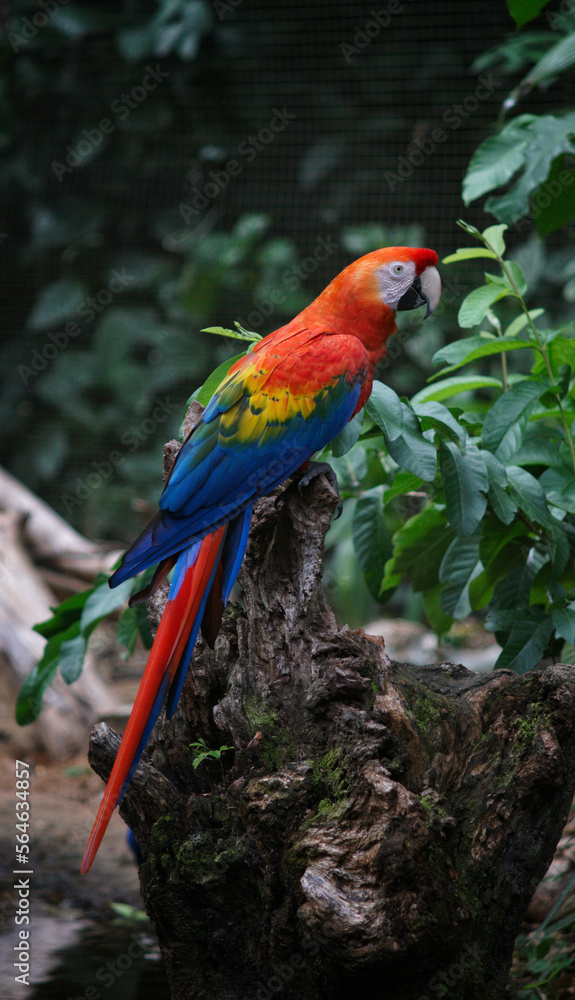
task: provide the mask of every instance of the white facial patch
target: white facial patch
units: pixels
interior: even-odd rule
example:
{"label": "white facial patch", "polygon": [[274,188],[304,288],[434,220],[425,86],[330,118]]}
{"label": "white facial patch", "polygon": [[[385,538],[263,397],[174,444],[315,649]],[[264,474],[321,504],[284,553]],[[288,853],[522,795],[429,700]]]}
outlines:
{"label": "white facial patch", "polygon": [[378,272],[378,281],[383,301],[392,309],[396,309],[398,302],[411,286],[417,276],[416,267],[414,261],[394,261],[381,268]]}

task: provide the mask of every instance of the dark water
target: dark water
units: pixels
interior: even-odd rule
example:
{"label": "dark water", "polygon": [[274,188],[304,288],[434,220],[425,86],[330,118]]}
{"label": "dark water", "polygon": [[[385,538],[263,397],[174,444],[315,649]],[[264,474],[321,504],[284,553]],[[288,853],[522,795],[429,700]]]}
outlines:
{"label": "dark water", "polygon": [[125,925],[92,926],[82,929],[74,941],[53,953],[51,968],[46,972],[44,981],[37,982],[25,993],[29,1000],[133,1000],[171,1000],[163,962],[156,943],[147,926],[143,930],[136,922]]}

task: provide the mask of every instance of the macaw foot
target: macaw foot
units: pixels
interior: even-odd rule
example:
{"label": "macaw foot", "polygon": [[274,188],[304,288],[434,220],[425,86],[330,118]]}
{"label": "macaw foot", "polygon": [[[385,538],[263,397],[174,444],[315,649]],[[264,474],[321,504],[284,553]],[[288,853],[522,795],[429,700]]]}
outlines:
{"label": "macaw foot", "polygon": [[338,499],[336,518],[337,519],[341,516],[343,508],[337,477],[331,466],[326,462],[316,462],[310,461],[299,477],[298,484],[298,490],[301,495],[303,487],[307,486],[313,479],[324,474]]}

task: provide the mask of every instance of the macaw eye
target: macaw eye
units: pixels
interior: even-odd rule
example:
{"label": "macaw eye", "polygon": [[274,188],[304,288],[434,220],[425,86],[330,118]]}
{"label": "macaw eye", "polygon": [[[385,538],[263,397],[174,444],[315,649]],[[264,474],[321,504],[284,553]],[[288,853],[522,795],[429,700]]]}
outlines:
{"label": "macaw eye", "polygon": [[404,271],[404,265],[399,263],[392,265],[392,273],[397,276],[401,275]]}

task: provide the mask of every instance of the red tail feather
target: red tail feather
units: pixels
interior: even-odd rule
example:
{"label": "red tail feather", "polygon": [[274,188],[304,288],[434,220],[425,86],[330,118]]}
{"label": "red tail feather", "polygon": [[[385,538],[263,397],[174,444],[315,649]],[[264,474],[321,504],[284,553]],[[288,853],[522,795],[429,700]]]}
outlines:
{"label": "red tail feather", "polygon": [[223,567],[221,561],[218,565],[210,593],[208,597],[202,620],[201,627],[202,634],[209,646],[213,649],[219,630],[224,609],[224,604],[222,599]]}
{"label": "red tail feather", "polygon": [[158,693],[163,682],[167,693],[190,635],[216,560],[219,556],[222,539],[226,529],[225,525],[203,539],[196,561],[186,572],[185,578],[173,599],[169,599],[162,617],[140,686],[89,840],[81,867],[82,873],[86,873],[91,866],[130,771],[151,716]]}

